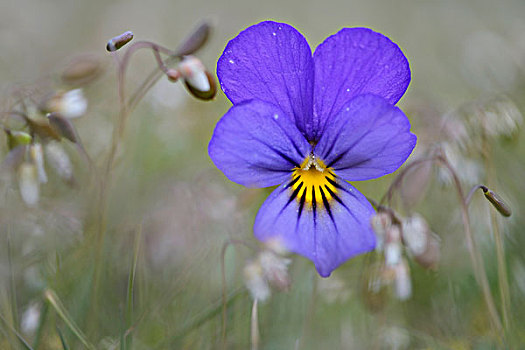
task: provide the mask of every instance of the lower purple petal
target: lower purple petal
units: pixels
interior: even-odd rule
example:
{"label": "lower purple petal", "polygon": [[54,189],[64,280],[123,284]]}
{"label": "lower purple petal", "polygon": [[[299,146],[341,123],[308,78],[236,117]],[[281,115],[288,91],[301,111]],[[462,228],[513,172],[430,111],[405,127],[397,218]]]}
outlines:
{"label": "lower purple petal", "polygon": [[254,233],[257,239],[264,241],[276,241],[289,251],[302,255],[314,262],[316,269],[323,278],[329,276],[334,269],[349,259],[359,254],[371,251],[375,246],[375,236],[370,225],[370,219],[374,212],[373,208],[363,195],[352,186],[346,182],[336,178],[334,185],[327,186],[320,191],[316,189],[317,199],[315,195],[311,203],[305,202],[304,191],[293,190],[297,185],[291,186],[292,180],[278,187],[263,204],[256,217],[254,227]]}

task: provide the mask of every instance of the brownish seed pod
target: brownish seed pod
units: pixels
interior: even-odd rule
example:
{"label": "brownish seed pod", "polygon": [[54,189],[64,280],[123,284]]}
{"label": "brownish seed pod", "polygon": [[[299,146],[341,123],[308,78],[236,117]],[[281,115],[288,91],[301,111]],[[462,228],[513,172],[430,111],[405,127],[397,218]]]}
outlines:
{"label": "brownish seed pod", "polygon": [[66,84],[77,85],[75,86],[86,84],[98,78],[103,71],[102,65],[99,58],[93,55],[83,55],[73,59],[65,68],[62,73],[61,78]]}
{"label": "brownish seed pod", "polygon": [[109,40],[106,47],[107,51],[112,52],[119,50],[121,48],[133,39],[133,34],[131,31],[127,31],[115,37],[114,37]]}
{"label": "brownish seed pod", "polygon": [[177,56],[184,56],[189,55],[193,53],[203,46],[207,40],[210,34],[211,30],[211,26],[206,21],[197,27],[194,32],[188,36],[180,46],[175,51]]}
{"label": "brownish seed pod", "polygon": [[213,76],[207,71],[205,71],[206,76],[208,80],[210,87],[208,91],[202,91],[190,85],[186,79],[184,81],[187,88],[190,93],[195,97],[199,99],[207,101],[213,99],[215,96],[217,91],[217,87]]}
{"label": "brownish seed pod", "polygon": [[57,132],[62,136],[74,143],[79,143],[79,137],[73,124],[70,120],[64,118],[57,113],[49,113],[47,116],[49,120],[51,126],[54,127]]}
{"label": "brownish seed pod", "polygon": [[487,199],[495,208],[500,214],[506,217],[507,217],[511,216],[512,212],[510,208],[497,193],[496,193],[484,186],[481,187],[482,191],[483,189],[484,194]]}

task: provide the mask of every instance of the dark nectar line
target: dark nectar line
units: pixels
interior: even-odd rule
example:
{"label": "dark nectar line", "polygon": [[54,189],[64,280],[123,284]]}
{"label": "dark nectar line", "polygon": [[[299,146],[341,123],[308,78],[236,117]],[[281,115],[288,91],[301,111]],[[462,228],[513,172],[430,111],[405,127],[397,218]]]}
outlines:
{"label": "dark nectar line", "polygon": [[317,212],[317,204],[315,194],[315,187],[313,186],[311,187],[312,195],[312,208],[313,212],[314,226],[316,226]]}
{"label": "dark nectar line", "polygon": [[297,219],[299,222],[300,217],[301,217],[304,206],[306,199],[306,194],[308,190],[308,188],[305,188],[302,195],[300,199],[300,203],[298,211],[298,215]]}
{"label": "dark nectar line", "polygon": [[297,175],[294,179],[287,184],[284,188],[285,189],[292,187],[301,177],[300,175]]}

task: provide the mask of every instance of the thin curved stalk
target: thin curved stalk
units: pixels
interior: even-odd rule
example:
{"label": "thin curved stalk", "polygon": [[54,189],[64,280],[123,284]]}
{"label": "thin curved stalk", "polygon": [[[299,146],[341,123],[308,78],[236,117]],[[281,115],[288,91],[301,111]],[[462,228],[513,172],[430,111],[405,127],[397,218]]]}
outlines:
{"label": "thin curved stalk", "polygon": [[450,172],[460,201],[461,213],[464,229],[465,237],[467,241],[467,247],[473,268],[476,280],[482,291],[485,303],[489,312],[491,324],[497,335],[501,338],[502,325],[500,318],[496,309],[493,297],[490,289],[486,272],[481,255],[477,247],[472,233],[467,204],[460,181],[456,173],[444,155],[439,155],[438,159],[445,168]]}

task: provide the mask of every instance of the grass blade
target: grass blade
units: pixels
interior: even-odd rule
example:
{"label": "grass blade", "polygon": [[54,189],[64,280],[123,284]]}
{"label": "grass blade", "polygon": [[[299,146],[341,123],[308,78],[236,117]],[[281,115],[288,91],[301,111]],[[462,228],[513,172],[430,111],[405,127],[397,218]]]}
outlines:
{"label": "grass blade", "polygon": [[55,293],[51,290],[47,289],[44,294],[46,299],[49,303],[55,310],[62,320],[63,320],[70,330],[80,341],[86,348],[95,350],[95,347],[91,344],[90,344],[83,333],[78,327],[72,319],[65,308],[60,301]]}
{"label": "grass blade", "polygon": [[0,313],[0,318],[8,328],[17,338],[25,349],[29,350],[33,350],[33,349],[27,342],[19,332],[11,325],[7,321]]}

